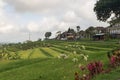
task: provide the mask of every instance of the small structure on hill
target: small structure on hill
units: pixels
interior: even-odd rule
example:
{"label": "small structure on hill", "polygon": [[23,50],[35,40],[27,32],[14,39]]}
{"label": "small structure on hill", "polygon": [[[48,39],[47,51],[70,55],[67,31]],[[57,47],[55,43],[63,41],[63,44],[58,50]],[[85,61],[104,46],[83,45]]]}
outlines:
{"label": "small structure on hill", "polygon": [[105,34],[103,33],[99,33],[101,34],[96,34],[93,36],[93,40],[105,40]]}
{"label": "small structure on hill", "polygon": [[[75,33],[74,29],[69,28],[68,31],[62,32],[64,33],[59,33],[56,38],[58,40],[75,40],[76,38],[76,31]],[[57,31],[57,33],[58,33],[58,32]]]}
{"label": "small structure on hill", "polygon": [[105,40],[105,35],[107,31],[107,28],[101,27],[96,27],[94,31],[95,33],[93,36],[93,40]]}
{"label": "small structure on hill", "polygon": [[66,35],[68,41],[69,40],[75,40],[76,38],[76,34],[74,30],[75,29],[71,29],[69,28],[67,32],[67,37]]}

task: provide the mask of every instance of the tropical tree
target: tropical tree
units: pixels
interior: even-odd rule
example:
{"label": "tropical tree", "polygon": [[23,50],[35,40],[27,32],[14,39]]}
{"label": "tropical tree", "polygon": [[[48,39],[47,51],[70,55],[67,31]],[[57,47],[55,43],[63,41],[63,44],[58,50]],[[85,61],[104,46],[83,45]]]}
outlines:
{"label": "tropical tree", "polygon": [[49,39],[49,37],[53,34],[50,32],[46,32],[45,34],[45,38],[48,39]]}
{"label": "tropical tree", "polygon": [[42,39],[40,38],[36,41],[42,41]]}
{"label": "tropical tree", "polygon": [[76,26],[77,31],[76,36],[77,34],[77,39],[80,39],[80,26]]}
{"label": "tropical tree", "polygon": [[76,26],[77,30],[78,33],[80,30],[80,26]]}
{"label": "tropical tree", "polygon": [[95,31],[95,29],[92,25],[91,27],[87,28],[85,31],[88,38],[90,38],[94,35]]}
{"label": "tropical tree", "polygon": [[[101,21],[105,21],[104,22],[108,21],[108,19],[112,18],[110,19],[112,20],[108,22],[111,24],[109,25],[113,25],[117,23],[120,23],[120,0],[98,0],[96,4],[95,5],[94,10],[97,16],[97,19]],[[114,15],[113,16],[113,17],[110,16]]]}
{"label": "tropical tree", "polygon": [[75,30],[70,28],[68,28],[67,35],[67,39],[70,40],[75,40],[76,38],[75,39],[76,34]]}
{"label": "tropical tree", "polygon": [[85,37],[85,31],[81,30],[79,33],[80,37],[83,38]]}
{"label": "tropical tree", "polygon": [[68,28],[68,31],[66,32],[74,34],[76,33],[74,29]]}
{"label": "tropical tree", "polygon": [[61,31],[57,31],[56,34],[56,39],[60,40],[61,38]]}
{"label": "tropical tree", "polygon": [[114,14],[114,18],[112,18],[113,23],[114,21],[115,19],[115,21],[119,19],[120,21],[120,0],[98,0],[96,4],[95,5],[94,10],[97,16],[97,19],[101,21],[105,21],[104,22],[108,20],[111,16],[113,14]]}

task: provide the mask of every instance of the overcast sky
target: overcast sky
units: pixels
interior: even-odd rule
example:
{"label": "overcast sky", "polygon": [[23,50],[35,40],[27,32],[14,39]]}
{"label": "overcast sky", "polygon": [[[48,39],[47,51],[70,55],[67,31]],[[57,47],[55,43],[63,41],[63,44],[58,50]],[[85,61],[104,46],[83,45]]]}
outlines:
{"label": "overcast sky", "polygon": [[43,38],[45,33],[45,32],[49,31],[53,33],[53,38],[57,31],[64,31],[68,29],[69,27],[71,28],[75,28],[78,24],[83,30],[91,26],[103,26],[105,27],[109,24],[97,21],[97,19],[94,12],[93,11],[94,5],[96,2],[96,0],[0,0],[0,42],[20,42],[24,41],[28,39],[28,34],[31,33],[31,38],[32,40],[36,40],[39,38]]}

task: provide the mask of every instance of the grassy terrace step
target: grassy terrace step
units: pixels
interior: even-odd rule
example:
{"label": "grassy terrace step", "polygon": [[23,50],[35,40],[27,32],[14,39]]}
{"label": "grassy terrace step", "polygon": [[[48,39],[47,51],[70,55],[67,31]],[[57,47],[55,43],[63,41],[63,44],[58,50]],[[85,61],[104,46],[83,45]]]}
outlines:
{"label": "grassy terrace step", "polygon": [[48,53],[54,57],[60,56],[59,55],[60,53],[53,50],[49,48],[44,48],[42,49],[48,52]]}
{"label": "grassy terrace step", "polygon": [[53,47],[64,50],[65,51],[70,51],[66,48],[64,47],[66,46],[61,46],[55,45]]}
{"label": "grassy terrace step", "polygon": [[[101,53],[101,51],[100,52],[96,52],[95,51],[93,52],[94,51],[84,50],[83,53],[87,53],[88,55],[90,55],[90,58],[92,58],[93,59],[93,56],[96,57]],[[52,49],[58,52],[60,52],[60,53],[70,54],[70,52],[58,48],[55,48],[55,47],[51,47],[51,49]],[[103,52],[103,51],[102,52]],[[104,52],[105,52],[105,51]],[[97,54],[98,54],[98,55]],[[106,55],[106,54],[105,55]],[[96,56],[95,55],[96,55]],[[92,57],[91,56],[92,56]]]}
{"label": "grassy terrace step", "polygon": [[39,48],[36,48],[34,52],[31,54],[30,58],[46,58],[47,56],[43,53],[41,52]]}
{"label": "grassy terrace step", "polygon": [[[77,41],[78,45],[83,45],[89,50],[111,50],[114,46],[115,48],[119,46],[117,45],[112,43],[111,44],[110,44],[106,42],[108,44],[105,44],[105,42],[100,42],[90,43],[92,42],[87,43],[87,44],[83,42],[84,43],[78,43]],[[70,45],[74,45],[76,43],[71,42],[68,44],[69,43],[65,44],[65,42],[63,47],[63,45],[59,44],[61,45],[54,45],[54,47],[59,48],[64,50],[68,50],[64,48],[66,47],[65,46]],[[110,45],[112,44],[112,46]]]}
{"label": "grassy terrace step", "polygon": [[91,46],[95,47],[106,48],[110,48],[117,47],[119,46],[115,44],[117,43],[114,43],[110,42],[112,43],[104,42],[88,42],[90,43],[85,44],[87,43],[79,43],[82,45],[89,46],[93,47]]}
{"label": "grassy terrace step", "polygon": [[[15,61],[7,62],[7,64],[4,64],[0,66],[0,73],[8,71],[22,67],[34,64],[40,62],[48,60],[49,59],[28,59],[24,60],[19,60]],[[4,62],[5,62],[5,61],[4,60]]]}
{"label": "grassy terrace step", "polygon": [[30,50],[22,51],[20,51],[18,52],[22,59],[28,59],[28,57],[32,52],[33,50],[31,48]]}
{"label": "grassy terrace step", "polygon": [[35,50],[34,48],[30,54],[29,53],[28,59],[31,59],[32,53],[33,55]]}
{"label": "grassy terrace step", "polygon": [[53,47],[49,48],[60,53],[70,54],[68,53],[71,53],[65,50],[64,50],[58,48]]}
{"label": "grassy terrace step", "polygon": [[[61,46],[55,45],[54,45],[53,49],[58,50],[61,52],[64,52],[68,54],[71,52],[69,50]],[[92,51],[96,51],[96,49],[91,50],[91,48],[89,49],[87,49],[81,52],[86,53],[96,53]]]}
{"label": "grassy terrace step", "polygon": [[38,60],[38,62],[34,64],[26,65],[13,69],[0,73],[0,80],[74,80],[74,69],[72,69],[76,67],[74,66],[78,66],[73,63],[71,63],[71,60],[64,60],[66,61],[62,60],[62,61],[58,59],[54,58],[52,58],[48,60]]}
{"label": "grassy terrace step", "polygon": [[43,49],[45,48],[40,48],[40,51],[45,55],[48,57],[53,57],[50,53],[45,50]]}
{"label": "grassy terrace step", "polygon": [[99,47],[87,46],[86,45],[86,50],[95,51],[99,51],[103,50],[108,51],[113,50],[111,48],[107,48],[101,47],[103,48]]}
{"label": "grassy terrace step", "polygon": [[89,46],[85,46],[88,48],[98,49],[103,50],[112,50],[112,48],[107,48],[101,47]]}

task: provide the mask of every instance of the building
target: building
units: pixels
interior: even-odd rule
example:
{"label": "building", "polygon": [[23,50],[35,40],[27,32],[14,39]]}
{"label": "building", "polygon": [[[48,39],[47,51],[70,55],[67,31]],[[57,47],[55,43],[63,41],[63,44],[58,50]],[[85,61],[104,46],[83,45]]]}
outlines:
{"label": "building", "polygon": [[103,33],[98,33],[100,34],[96,34],[93,36],[93,40],[105,40],[105,34]]}
{"label": "building", "polygon": [[94,31],[95,34],[93,36],[93,40],[105,40],[105,35],[107,31],[107,28],[103,27],[96,27]]}
{"label": "building", "polygon": [[110,35],[111,38],[119,38],[120,40],[120,23],[118,23],[112,26],[108,27],[108,31]]}
{"label": "building", "polygon": [[104,27],[96,27],[94,31],[95,31],[96,34],[106,33],[107,29]]}
{"label": "building", "polygon": [[76,38],[76,34],[74,30],[74,29],[69,28],[68,31],[66,31],[62,33],[60,31],[59,35],[57,32],[58,35],[56,37],[57,40],[75,40]]}

